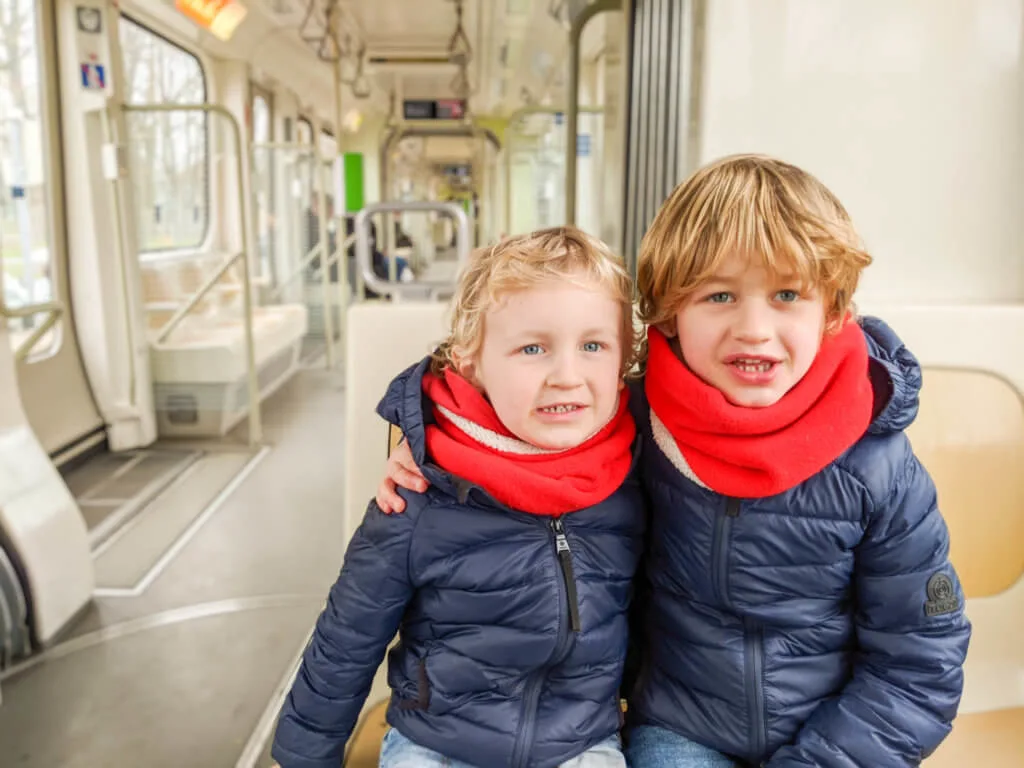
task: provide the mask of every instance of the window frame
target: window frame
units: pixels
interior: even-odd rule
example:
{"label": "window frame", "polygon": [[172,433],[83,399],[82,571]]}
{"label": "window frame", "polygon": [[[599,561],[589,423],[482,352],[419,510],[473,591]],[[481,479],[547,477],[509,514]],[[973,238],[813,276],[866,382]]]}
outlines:
{"label": "window frame", "polygon": [[256,126],[255,115],[255,105],[257,98],[262,99],[268,109],[268,135],[265,142],[274,142],[276,133],[275,128],[275,100],[273,91],[251,80],[249,80],[249,111],[250,115],[249,136],[250,143],[256,143],[255,130]]}
{"label": "window frame", "polygon": [[[212,123],[209,112],[203,112],[203,142],[205,171],[203,189],[205,193],[205,220],[202,235],[197,242],[186,245],[177,245],[166,248],[144,248],[139,237],[136,249],[140,263],[149,263],[187,259],[193,258],[195,254],[207,251],[213,235],[213,223],[215,216],[213,193],[211,151],[211,135]],[[193,59],[198,66],[202,85],[202,100],[198,102],[183,102],[182,105],[201,104],[209,103],[210,89],[207,70],[201,53],[189,49],[186,45],[149,25],[135,14],[122,10],[119,14],[119,23],[126,21]],[[128,98],[128,83],[125,83],[125,96],[124,103],[129,106],[133,103]],[[117,47],[124,49],[120,42],[120,29],[118,29],[119,42]],[[125,67],[123,51],[121,57],[121,67]]]}
{"label": "window frame", "polygon": [[[312,120],[305,115],[299,114],[296,120],[295,137],[295,143],[312,146],[315,146],[315,141],[316,133],[314,129]],[[299,138],[300,130],[299,125],[305,125],[308,129],[309,140],[305,141]]]}
{"label": "window frame", "polygon": [[[48,258],[45,267],[49,284],[49,299],[33,297],[30,301],[4,305],[13,310],[50,301],[68,307],[69,244],[67,226],[67,188],[64,165],[61,120],[61,85],[59,78],[61,55],[55,15],[39,4],[30,2],[28,8],[33,29],[31,39],[36,51],[38,86],[38,112],[40,160],[43,180],[42,189],[44,208],[44,232]],[[23,364],[31,365],[55,358],[63,349],[70,317],[65,311],[56,324],[37,343]],[[28,321],[41,322],[40,315],[21,318],[0,318],[6,326],[12,353],[17,349]],[[0,253],[0,271],[6,269]],[[25,184],[23,194],[30,188]]]}

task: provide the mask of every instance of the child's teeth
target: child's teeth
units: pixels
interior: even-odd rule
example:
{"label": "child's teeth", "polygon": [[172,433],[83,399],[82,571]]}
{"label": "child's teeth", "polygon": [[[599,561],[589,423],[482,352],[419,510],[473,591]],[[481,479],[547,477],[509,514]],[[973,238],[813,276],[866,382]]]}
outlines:
{"label": "child's teeth", "polygon": [[734,364],[743,371],[746,372],[766,372],[771,368],[772,364],[771,362],[748,362],[738,361]]}

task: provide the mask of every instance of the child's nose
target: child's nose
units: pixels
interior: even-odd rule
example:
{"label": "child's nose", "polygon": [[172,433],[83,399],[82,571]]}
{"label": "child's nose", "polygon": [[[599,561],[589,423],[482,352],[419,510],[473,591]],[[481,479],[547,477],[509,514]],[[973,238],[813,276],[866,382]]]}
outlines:
{"label": "child's nose", "polygon": [[560,355],[555,358],[553,367],[548,377],[548,384],[552,386],[565,388],[578,386],[582,381],[578,362],[573,355]]}
{"label": "child's nose", "polygon": [[740,304],[734,317],[733,333],[736,339],[745,343],[755,344],[767,341],[771,338],[771,309],[762,301],[745,301]]}

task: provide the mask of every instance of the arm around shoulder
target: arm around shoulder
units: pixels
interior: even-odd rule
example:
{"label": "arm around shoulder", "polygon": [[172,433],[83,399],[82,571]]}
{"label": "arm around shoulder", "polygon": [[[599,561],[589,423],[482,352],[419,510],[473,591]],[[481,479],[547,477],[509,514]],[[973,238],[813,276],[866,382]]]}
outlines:
{"label": "arm around shoulder", "polygon": [[406,515],[387,516],[371,501],[363,521],[350,542],[340,575],[331,589],[325,607],[319,617],[296,678],[281,712],[271,756],[284,768],[314,768],[339,766],[348,740],[368,694],[374,676],[397,629],[413,591],[408,566],[412,535],[420,510],[426,503],[425,497],[412,494]]}
{"label": "arm around shoulder", "polygon": [[904,461],[886,492],[868,494],[871,507],[863,540],[856,550],[855,592],[858,653],[852,677],[839,696],[820,706],[811,716],[793,744],[781,748],[766,765],[770,768],[873,766],[879,768],[916,766],[936,749],[949,732],[959,704],[963,686],[963,665],[972,628],[964,613],[964,596],[956,573],[949,559],[949,535],[938,506],[933,482],[906,443]]}

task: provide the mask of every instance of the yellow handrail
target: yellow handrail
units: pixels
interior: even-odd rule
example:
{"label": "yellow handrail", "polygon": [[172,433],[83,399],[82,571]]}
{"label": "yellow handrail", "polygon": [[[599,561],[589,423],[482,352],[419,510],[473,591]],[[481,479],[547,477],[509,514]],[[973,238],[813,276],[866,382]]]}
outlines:
{"label": "yellow handrail", "polygon": [[64,306],[58,302],[50,302],[27,305],[19,307],[7,307],[0,298],[0,316],[9,319],[16,319],[29,317],[42,313],[46,313],[47,317],[19,346],[14,352],[16,362],[24,362],[38,343],[56,324],[64,312]]}
{"label": "yellow handrail", "polygon": [[221,278],[244,254],[240,252],[227,257],[221,264],[203,283],[199,288],[172,316],[158,331],[155,341],[158,345],[165,342],[167,338],[204,297],[213,289]]}
{"label": "yellow handrail", "polygon": [[[241,223],[240,231],[241,247],[240,253],[234,255],[221,266],[214,280],[208,279],[203,290],[208,291],[212,285],[237,259],[241,259],[242,267],[243,306],[247,364],[249,420],[249,442],[253,445],[262,442],[262,428],[256,364],[253,311],[252,283],[250,274],[248,209],[245,203],[245,184],[243,160],[244,149],[243,134],[239,121],[227,108],[218,104],[204,103],[187,105],[173,104],[123,104],[122,109],[127,112],[189,112],[216,113],[226,118],[231,130],[234,145],[237,151],[236,176],[236,185]],[[164,336],[171,331],[166,328],[173,322],[177,325],[187,312],[178,311],[161,331]],[[186,305],[188,311],[192,310],[202,294],[193,297]]]}

